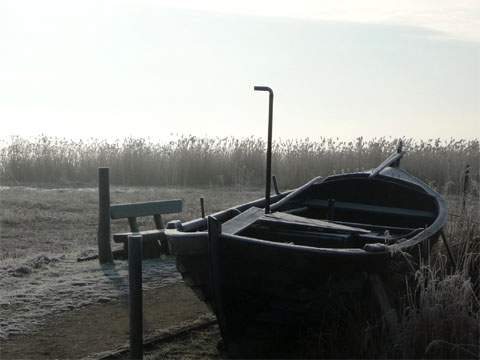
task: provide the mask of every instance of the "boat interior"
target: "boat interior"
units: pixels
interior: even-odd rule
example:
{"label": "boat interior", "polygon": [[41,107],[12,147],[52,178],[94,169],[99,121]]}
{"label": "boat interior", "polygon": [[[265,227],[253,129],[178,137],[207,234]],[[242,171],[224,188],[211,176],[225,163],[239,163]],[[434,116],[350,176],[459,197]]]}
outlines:
{"label": "boat interior", "polygon": [[434,222],[438,213],[437,204],[434,198],[422,189],[407,183],[394,182],[383,179],[347,178],[335,179],[312,185],[300,191],[292,193],[289,197],[272,206],[272,213],[266,215],[263,209],[253,207],[225,222],[222,226],[222,232],[270,241],[322,248],[362,248],[367,244],[379,243],[388,245],[407,240],[417,235]]}

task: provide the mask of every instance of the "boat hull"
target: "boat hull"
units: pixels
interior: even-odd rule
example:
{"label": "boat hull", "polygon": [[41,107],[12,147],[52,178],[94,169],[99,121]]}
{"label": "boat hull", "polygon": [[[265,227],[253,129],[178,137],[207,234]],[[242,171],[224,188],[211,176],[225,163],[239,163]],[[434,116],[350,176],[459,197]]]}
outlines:
{"label": "boat hull", "polygon": [[[346,319],[355,311],[362,316],[369,314],[363,321],[372,321],[371,317],[379,315],[379,306],[370,290],[369,274],[380,274],[385,283],[403,285],[405,273],[410,269],[402,254],[373,253],[365,256],[342,256],[310,251],[295,251],[291,249],[266,246],[234,236],[221,236],[219,263],[221,271],[220,289],[222,298],[222,309],[217,308],[211,276],[208,246],[200,253],[177,256],[177,267],[187,285],[217,314],[221,310],[224,316],[229,350],[240,357],[259,356],[284,356],[287,352],[298,348],[297,344],[306,333],[311,336],[335,324],[339,332],[345,331],[351,326],[341,320]],[[418,259],[439,238],[437,234],[428,241],[428,246],[411,249],[412,257]],[[324,335],[330,345],[338,351],[338,336]],[[402,288],[394,286],[396,294],[402,293]],[[278,343],[285,345],[279,348]]]}
{"label": "boat hull", "polygon": [[[379,275],[385,283],[392,285],[394,299],[400,298],[405,275],[418,260],[427,255],[438,238],[446,219],[446,208],[441,197],[427,186],[416,179],[408,182],[404,174],[394,171],[380,181],[390,182],[386,186],[405,186],[407,195],[413,199],[417,190],[420,200],[416,208],[406,213],[404,218],[396,218],[396,226],[406,226],[411,222],[418,226],[423,218],[411,220],[413,214],[433,214],[425,228],[411,237],[391,246],[380,244],[370,244],[357,248],[331,248],[296,245],[298,238],[289,241],[288,236],[279,241],[267,231],[268,238],[263,238],[260,231],[244,231],[236,235],[219,233],[217,255],[212,255],[211,240],[206,228],[206,219],[200,219],[184,224],[177,224],[166,231],[171,253],[177,256],[177,267],[188,286],[222,318],[223,335],[230,349],[236,349],[239,356],[250,356],[243,351],[250,350],[253,357],[267,354],[281,356],[286,354],[285,349],[278,347],[278,343],[288,344],[301,338],[306,332],[326,335],[324,330],[350,316],[356,310],[368,317],[379,312],[370,288],[370,274]],[[312,182],[304,187],[273,198],[272,209],[282,211],[291,209],[290,198],[297,208],[302,205],[298,200],[314,186],[318,186],[322,194],[322,182]],[[215,214],[214,218],[223,223],[255,206],[263,206],[260,200]],[[371,181],[363,174],[341,175],[341,180]],[[392,214],[379,214],[383,222],[390,221]],[[212,261],[216,266],[216,281],[212,277]],[[371,204],[366,209],[385,209],[385,204],[375,207]],[[406,207],[388,208],[391,213],[401,211]],[[365,219],[364,214],[354,216],[355,221]],[[340,333],[350,327],[338,325]],[[279,352],[272,352],[272,339]],[[341,338],[331,335],[331,344]],[[428,199],[432,204],[422,204],[423,199]],[[344,217],[350,216],[349,210],[344,210]],[[400,199],[396,202],[401,205],[406,199]],[[259,350],[258,343],[266,352]],[[388,195],[394,200],[393,192]],[[333,355],[325,352],[322,356]]]}

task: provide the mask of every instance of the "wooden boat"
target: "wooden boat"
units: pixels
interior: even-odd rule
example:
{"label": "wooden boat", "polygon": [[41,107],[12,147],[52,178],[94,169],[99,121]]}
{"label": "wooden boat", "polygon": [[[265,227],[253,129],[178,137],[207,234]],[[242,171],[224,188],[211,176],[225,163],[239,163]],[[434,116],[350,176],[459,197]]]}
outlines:
{"label": "wooden boat", "polygon": [[[392,274],[399,275],[404,253],[424,254],[437,239],[447,219],[446,204],[440,195],[423,182],[398,167],[404,152],[400,149],[376,168],[371,170],[315,178],[297,189],[223,210],[208,217],[185,222],[175,221],[168,224],[166,232],[171,254],[176,256],[178,269],[188,286],[215,311],[225,340],[229,345],[242,343],[242,339],[277,336],[281,328],[292,334],[292,329],[325,323],[325,313],[347,298],[358,298],[369,274],[378,274],[387,281]],[[266,330],[259,335],[259,328]]]}

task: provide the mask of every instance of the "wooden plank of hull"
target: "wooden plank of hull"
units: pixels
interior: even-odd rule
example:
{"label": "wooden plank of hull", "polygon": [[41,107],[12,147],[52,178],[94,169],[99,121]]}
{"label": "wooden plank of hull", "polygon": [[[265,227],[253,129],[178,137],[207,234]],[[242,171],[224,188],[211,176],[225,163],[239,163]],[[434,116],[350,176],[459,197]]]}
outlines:
{"label": "wooden plank of hull", "polygon": [[224,294],[223,290],[224,276],[224,269],[223,262],[226,260],[221,257],[221,224],[214,217],[208,216],[208,245],[209,254],[208,252],[209,266],[209,278],[210,286],[213,297],[213,302],[215,314],[217,318],[222,337],[228,346],[229,334],[226,319],[225,311],[226,309],[224,305],[223,298]]}
{"label": "wooden plank of hull", "polygon": [[[314,284],[319,283],[331,273],[352,273],[366,271],[372,271],[384,269],[384,262],[385,256],[366,256],[362,260],[349,256],[345,258],[337,257],[329,257],[321,254],[311,253],[297,253],[282,249],[273,248],[266,246],[261,247],[240,242],[226,242],[222,236],[222,255],[234,275],[233,279],[229,282],[237,284],[236,286],[248,288],[252,286],[256,289],[258,283],[263,283],[262,288],[266,291],[284,292],[293,284],[291,279],[304,283],[308,277]],[[181,272],[190,274],[191,285],[204,286],[208,284],[208,267],[206,263],[207,255],[200,255],[182,256],[177,260],[180,264],[179,268]],[[292,297],[297,298],[297,294],[291,293]],[[223,248],[228,247],[228,252]]]}
{"label": "wooden plank of hull", "polygon": [[187,255],[206,254],[208,247],[207,232],[203,231],[193,232],[179,232],[181,231],[166,229],[165,234],[168,240],[169,250],[172,255],[181,256]]}
{"label": "wooden plank of hull", "polygon": [[341,304],[353,304],[356,298],[366,300],[362,295],[368,278],[362,270],[361,264],[349,264],[349,260],[339,264],[339,259],[323,262],[324,257],[318,254],[297,255],[286,251],[276,251],[266,247],[249,246],[244,243],[231,241],[222,236],[222,249],[224,282],[222,287],[224,303],[224,315],[227,320],[230,340],[240,344],[243,350],[247,344],[256,342],[258,333],[262,332],[273,337],[273,341],[290,339],[302,332],[296,331],[308,327],[321,327],[326,318],[335,316],[329,311]]}

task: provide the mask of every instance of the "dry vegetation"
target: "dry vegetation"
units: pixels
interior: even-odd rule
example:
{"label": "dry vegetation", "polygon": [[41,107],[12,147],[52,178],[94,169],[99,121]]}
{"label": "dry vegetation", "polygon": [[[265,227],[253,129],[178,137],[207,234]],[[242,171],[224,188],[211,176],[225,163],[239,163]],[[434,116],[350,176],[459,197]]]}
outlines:
{"label": "dry vegetation", "polygon": [[[263,184],[265,144],[260,138],[200,138],[191,136],[179,138],[166,144],[150,142],[143,139],[128,138],[114,142],[108,142],[96,139],[77,141],[48,137],[30,139],[15,137],[4,143],[0,150],[0,180],[5,184],[43,184],[82,185],[95,183],[97,166],[111,166],[111,180],[113,184],[131,186],[226,186],[239,185],[258,186]],[[281,187],[294,187],[315,176],[375,167],[395,149],[397,140],[382,138],[367,140],[359,138],[352,142],[324,138],[318,141],[302,140],[279,141],[274,144],[273,173],[277,175]],[[461,186],[461,176],[466,164],[472,165],[472,174],[478,174],[480,159],[479,140],[458,140],[442,141],[438,139],[423,141],[403,139],[408,155],[402,163],[405,168],[444,192],[455,193]]]}
{"label": "dry vegetation", "polygon": [[383,343],[387,346],[385,354],[403,358],[480,358],[480,215],[480,208],[478,198],[470,196],[470,201],[464,209],[460,201],[449,200],[450,220],[446,229],[446,237],[454,258],[455,266],[449,261],[445,246],[440,242],[431,257],[419,268],[406,285],[408,295],[395,332],[389,341]]}

